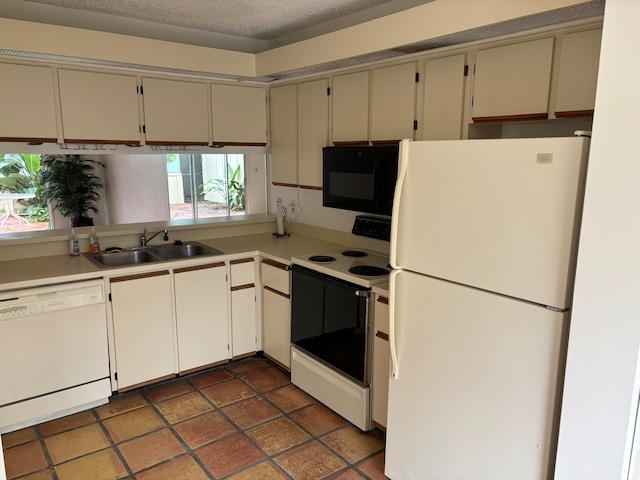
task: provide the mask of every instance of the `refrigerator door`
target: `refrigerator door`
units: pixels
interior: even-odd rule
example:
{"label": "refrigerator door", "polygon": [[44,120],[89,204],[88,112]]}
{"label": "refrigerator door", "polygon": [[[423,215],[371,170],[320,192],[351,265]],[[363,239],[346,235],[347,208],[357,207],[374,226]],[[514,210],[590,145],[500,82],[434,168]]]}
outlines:
{"label": "refrigerator door", "polygon": [[477,140],[416,142],[405,141],[401,144],[399,180],[396,189],[392,228],[392,266],[421,273],[559,308],[566,308],[570,302],[581,208],[589,138],[566,138]]}
{"label": "refrigerator door", "polygon": [[550,452],[554,452],[558,411],[556,390],[566,315],[529,303],[405,271],[393,271],[392,276],[390,343],[397,353],[396,379],[390,379],[385,469],[385,475],[394,480],[415,479],[514,480],[549,478]]}

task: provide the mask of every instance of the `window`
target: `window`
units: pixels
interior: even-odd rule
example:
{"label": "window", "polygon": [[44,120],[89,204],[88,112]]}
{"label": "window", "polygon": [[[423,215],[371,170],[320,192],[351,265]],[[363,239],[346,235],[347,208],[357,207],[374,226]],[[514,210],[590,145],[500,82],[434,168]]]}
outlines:
{"label": "window", "polygon": [[213,154],[191,155],[169,154],[167,158],[167,169],[169,196],[170,219],[204,218],[245,214],[245,175],[244,154]]}

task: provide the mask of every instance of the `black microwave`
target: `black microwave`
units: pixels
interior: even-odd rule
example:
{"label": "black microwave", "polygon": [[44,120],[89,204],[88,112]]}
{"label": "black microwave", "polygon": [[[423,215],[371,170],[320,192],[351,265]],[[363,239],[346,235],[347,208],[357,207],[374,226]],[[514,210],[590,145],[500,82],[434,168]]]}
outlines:
{"label": "black microwave", "polygon": [[328,207],[390,216],[392,211],[394,190],[397,178],[399,145],[390,145],[388,146],[339,146],[323,148],[323,206]]}

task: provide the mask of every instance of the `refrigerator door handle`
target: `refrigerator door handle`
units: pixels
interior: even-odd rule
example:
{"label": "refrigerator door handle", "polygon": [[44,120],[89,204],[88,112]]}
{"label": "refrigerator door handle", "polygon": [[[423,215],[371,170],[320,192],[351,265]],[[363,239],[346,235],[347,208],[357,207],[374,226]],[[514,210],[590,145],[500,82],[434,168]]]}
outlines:
{"label": "refrigerator door handle", "polygon": [[390,253],[390,264],[393,269],[398,269],[399,267],[396,260],[397,242],[397,234],[399,219],[399,214],[404,180],[406,175],[409,144],[412,140],[401,140],[399,148],[399,154],[398,173],[394,196],[392,212],[390,239],[391,248]]}
{"label": "refrigerator door handle", "polygon": [[396,349],[395,332],[395,291],[396,277],[400,272],[400,270],[394,270],[390,274],[389,295],[389,343],[391,359],[391,377],[396,381],[399,377],[399,363]]}

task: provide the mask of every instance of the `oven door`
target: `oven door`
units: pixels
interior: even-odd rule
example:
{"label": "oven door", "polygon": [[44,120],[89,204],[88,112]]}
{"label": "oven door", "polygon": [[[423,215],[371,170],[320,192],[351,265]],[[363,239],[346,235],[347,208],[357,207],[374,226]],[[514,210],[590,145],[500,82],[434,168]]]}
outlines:
{"label": "oven door", "polygon": [[291,319],[291,342],[300,349],[336,370],[363,385],[369,385],[368,336],[368,299],[369,293],[366,288],[337,279],[294,264],[292,268]]}

